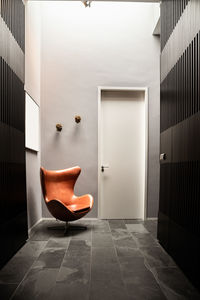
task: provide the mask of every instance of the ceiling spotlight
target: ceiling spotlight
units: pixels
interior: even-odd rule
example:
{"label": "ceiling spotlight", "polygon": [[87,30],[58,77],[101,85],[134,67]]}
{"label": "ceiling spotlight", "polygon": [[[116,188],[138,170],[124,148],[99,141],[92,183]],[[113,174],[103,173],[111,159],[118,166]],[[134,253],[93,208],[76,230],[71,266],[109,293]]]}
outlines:
{"label": "ceiling spotlight", "polygon": [[91,2],[93,1],[86,0],[82,0],[82,1],[85,6],[86,7],[90,7],[91,6]]}

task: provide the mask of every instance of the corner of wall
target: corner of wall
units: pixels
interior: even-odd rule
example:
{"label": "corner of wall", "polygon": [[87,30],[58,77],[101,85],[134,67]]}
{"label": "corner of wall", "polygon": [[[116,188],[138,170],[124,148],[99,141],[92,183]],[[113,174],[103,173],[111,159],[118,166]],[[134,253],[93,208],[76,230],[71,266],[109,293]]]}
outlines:
{"label": "corner of wall", "polygon": [[[32,98],[37,104],[40,108],[40,71],[41,44],[40,42],[41,38],[40,17],[40,4],[36,2],[31,2],[25,1],[26,8],[25,13],[25,90]],[[28,221],[28,229],[32,228],[42,217],[41,193],[40,182],[41,148],[41,146],[38,152],[26,149],[26,170],[27,192],[27,199]],[[40,123],[39,126],[40,129]]]}

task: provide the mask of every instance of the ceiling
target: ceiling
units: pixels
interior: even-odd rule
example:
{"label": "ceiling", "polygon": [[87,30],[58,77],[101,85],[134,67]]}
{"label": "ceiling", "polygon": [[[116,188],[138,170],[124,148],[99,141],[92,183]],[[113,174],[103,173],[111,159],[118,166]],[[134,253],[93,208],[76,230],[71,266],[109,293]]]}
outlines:
{"label": "ceiling", "polygon": [[[95,1],[103,1],[107,2],[105,1],[110,2],[108,1],[117,2],[144,2],[142,3],[146,2],[153,3],[157,2],[157,3],[161,1],[162,0],[92,0],[92,2]],[[29,1],[81,1],[79,0],[26,0]]]}

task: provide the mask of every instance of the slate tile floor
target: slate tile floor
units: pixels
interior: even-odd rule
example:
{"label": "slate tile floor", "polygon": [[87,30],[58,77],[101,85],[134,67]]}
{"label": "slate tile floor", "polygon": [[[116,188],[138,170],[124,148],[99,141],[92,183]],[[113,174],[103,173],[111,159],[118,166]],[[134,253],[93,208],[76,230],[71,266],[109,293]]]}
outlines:
{"label": "slate tile floor", "polygon": [[133,299],[140,300],[168,299],[172,300],[187,299],[200,299],[200,296],[177,267],[173,261],[161,247],[156,239],[157,222],[152,220],[145,221],[127,220],[78,220],[78,224],[87,226],[87,231],[71,231],[67,236],[63,236],[63,231],[59,230],[52,231],[46,228],[50,225],[59,224],[54,220],[41,222],[37,227],[27,243],[8,263],[0,272],[0,299],[5,300],[9,299],[18,300],[63,300],[129,300]]}

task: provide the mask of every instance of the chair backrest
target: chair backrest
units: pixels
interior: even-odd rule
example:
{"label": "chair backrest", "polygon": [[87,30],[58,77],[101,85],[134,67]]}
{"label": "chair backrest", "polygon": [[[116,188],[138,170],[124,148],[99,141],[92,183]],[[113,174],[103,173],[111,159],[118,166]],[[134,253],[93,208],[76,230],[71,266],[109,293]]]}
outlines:
{"label": "chair backrest", "polygon": [[81,168],[77,166],[72,168],[61,170],[51,171],[53,170],[45,170],[42,166],[40,170],[42,190],[45,202],[47,203],[52,200],[59,200],[67,205],[68,204],[69,204],[73,201],[74,195],[74,186],[77,179],[81,171]]}

